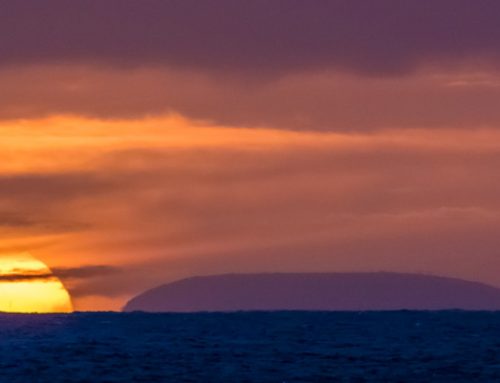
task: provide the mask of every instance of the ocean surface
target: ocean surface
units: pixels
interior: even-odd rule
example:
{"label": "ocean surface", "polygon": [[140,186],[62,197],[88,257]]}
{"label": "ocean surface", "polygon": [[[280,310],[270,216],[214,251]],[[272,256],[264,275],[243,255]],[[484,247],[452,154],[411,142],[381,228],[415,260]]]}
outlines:
{"label": "ocean surface", "polygon": [[185,314],[103,313],[78,313],[66,315],[20,315],[0,314],[0,382],[500,382],[500,313],[448,311],[442,312],[401,312],[258,312]]}

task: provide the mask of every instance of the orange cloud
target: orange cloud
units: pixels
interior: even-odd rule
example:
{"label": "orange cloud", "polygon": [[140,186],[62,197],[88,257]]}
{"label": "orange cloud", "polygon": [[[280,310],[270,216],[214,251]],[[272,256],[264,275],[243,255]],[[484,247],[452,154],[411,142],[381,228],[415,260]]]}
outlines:
{"label": "orange cloud", "polygon": [[494,129],[385,130],[369,133],[325,133],[271,129],[247,129],[223,126],[171,116],[131,120],[103,120],[66,116],[56,116],[50,118],[1,122],[0,129],[3,139],[0,143],[0,230],[2,251],[28,250],[54,268],[74,268],[83,265],[103,265],[117,268],[120,272],[67,281],[77,309],[101,307],[105,303],[116,309],[132,294],[168,280],[199,273],[250,271],[333,270],[370,270],[423,271],[464,277],[500,284],[492,270],[500,266],[493,250],[499,245],[496,232],[499,223],[498,182],[495,171],[500,164],[500,132]]}

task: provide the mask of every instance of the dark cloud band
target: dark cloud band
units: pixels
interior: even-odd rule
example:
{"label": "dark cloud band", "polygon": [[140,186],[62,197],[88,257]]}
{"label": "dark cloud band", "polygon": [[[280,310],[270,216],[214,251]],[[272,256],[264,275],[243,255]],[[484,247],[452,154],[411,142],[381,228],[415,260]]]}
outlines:
{"label": "dark cloud band", "polygon": [[32,272],[27,272],[23,273],[14,273],[10,274],[0,275],[0,282],[24,282],[31,281],[50,280],[54,280],[55,278],[54,274],[41,272],[42,273]]}
{"label": "dark cloud band", "polygon": [[31,270],[27,271],[23,270],[14,270],[10,273],[0,275],[0,282],[25,282],[29,281],[52,280],[59,278],[63,280],[84,279],[105,276],[117,273],[119,269],[115,267],[106,265],[92,265],[73,268],[53,268],[52,273],[48,273],[44,270]]}
{"label": "dark cloud band", "polygon": [[422,64],[480,58],[497,60],[500,55],[500,25],[498,21],[500,2],[493,0],[427,0],[417,1],[383,0],[375,1],[361,0],[303,1],[296,0],[254,1],[219,0],[202,2],[195,0],[172,1],[150,0],[143,2],[128,0],[81,0],[75,1],[55,0],[39,1],[0,1],[0,64],[78,61],[99,62],[122,66],[151,65],[166,65],[213,71],[243,71],[261,74],[300,70],[334,68],[364,73],[398,74],[410,71]]}

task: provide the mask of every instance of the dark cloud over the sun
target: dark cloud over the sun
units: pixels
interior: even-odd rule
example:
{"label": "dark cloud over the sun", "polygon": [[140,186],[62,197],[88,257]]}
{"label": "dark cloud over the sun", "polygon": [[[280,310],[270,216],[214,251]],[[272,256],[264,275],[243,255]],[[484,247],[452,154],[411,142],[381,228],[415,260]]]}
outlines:
{"label": "dark cloud over the sun", "polygon": [[430,0],[416,1],[382,0],[374,1],[362,0],[302,1],[296,0],[254,1],[235,1],[231,0],[203,1],[188,0],[178,1],[149,0],[145,1],[122,0],[108,1],[95,0],[79,1],[51,0],[44,1],[27,0],[23,1],[1,1],[0,6],[0,64],[58,63],[72,61],[110,64],[114,66],[163,65],[209,71],[253,73],[257,75],[306,70],[337,69],[369,74],[395,74],[409,72],[422,65],[448,64],[462,60],[490,60],[497,67],[500,54],[500,25],[498,21],[500,2],[493,0]]}
{"label": "dark cloud over the sun", "polygon": [[46,269],[36,270],[13,270],[6,274],[0,274],[0,282],[22,282],[36,280],[51,280],[57,277],[63,280],[86,279],[104,276],[119,272],[119,268],[113,266],[103,265],[88,265],[90,266],[85,266],[69,268],[55,268],[49,273]]}

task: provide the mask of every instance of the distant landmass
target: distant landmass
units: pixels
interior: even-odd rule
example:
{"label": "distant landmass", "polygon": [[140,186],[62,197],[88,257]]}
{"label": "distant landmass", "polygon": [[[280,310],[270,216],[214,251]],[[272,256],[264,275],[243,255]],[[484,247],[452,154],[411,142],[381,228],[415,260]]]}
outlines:
{"label": "distant landmass", "polygon": [[172,312],[231,311],[272,310],[398,310],[402,309],[415,310],[432,310],[453,309],[476,310],[500,310],[500,289],[480,283],[458,279],[423,275],[380,272],[378,273],[279,273],[257,274],[233,274],[193,277],[184,279],[149,290],[130,300],[123,311]]}

